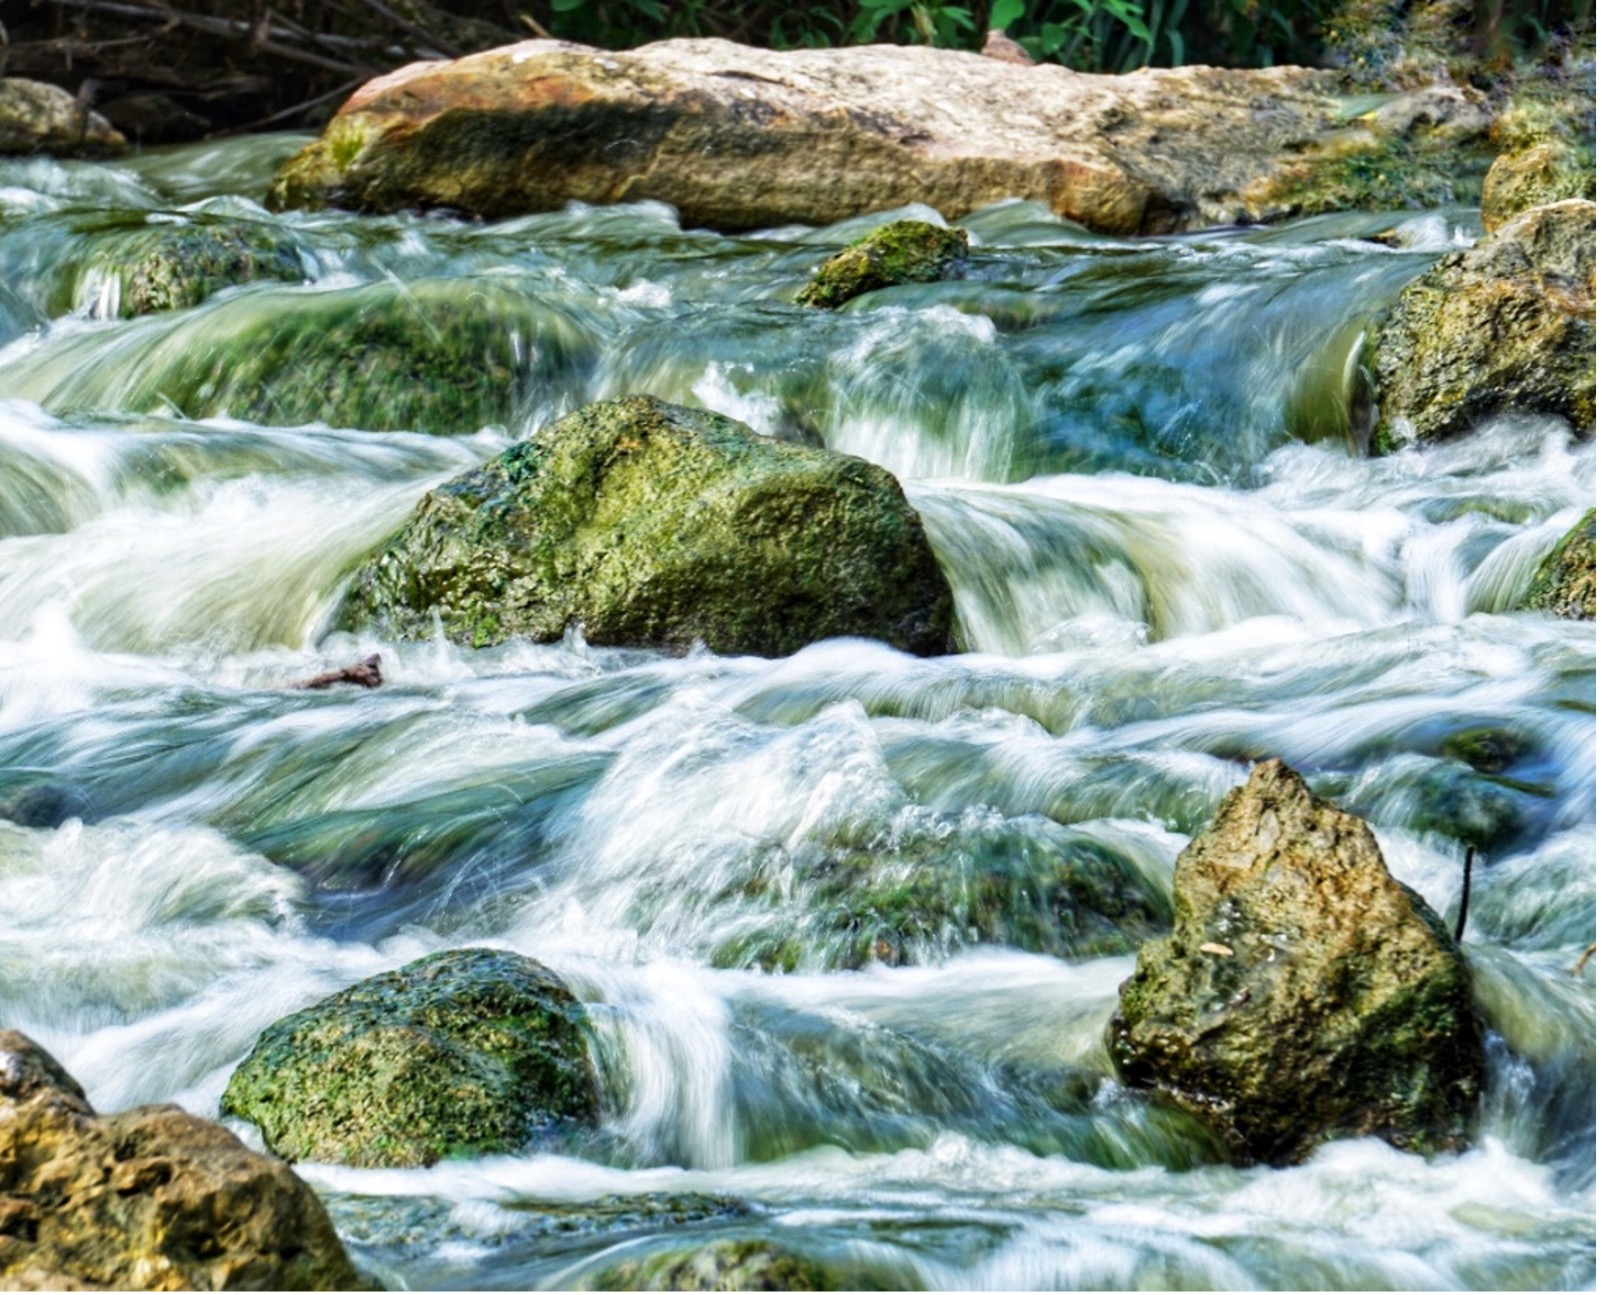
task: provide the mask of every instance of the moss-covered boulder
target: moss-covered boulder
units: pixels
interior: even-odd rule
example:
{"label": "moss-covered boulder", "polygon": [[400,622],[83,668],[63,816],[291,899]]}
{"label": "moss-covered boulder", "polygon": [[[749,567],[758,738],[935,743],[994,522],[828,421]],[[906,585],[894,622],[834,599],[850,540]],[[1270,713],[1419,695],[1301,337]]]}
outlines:
{"label": "moss-covered boulder", "polygon": [[194,221],[183,223],[150,223],[105,242],[97,251],[97,294],[90,308],[97,315],[126,317],[191,307],[224,288],[263,279],[297,283],[305,277],[296,245],[263,223]]}
{"label": "moss-covered boulder", "polygon": [[888,223],[823,262],[796,300],[803,305],[833,309],[864,293],[901,284],[930,282],[958,276],[969,252],[967,231],[910,219]]}
{"label": "moss-covered boulder", "polygon": [[818,843],[774,851],[741,886],[737,899],[746,912],[711,956],[717,966],[791,970],[853,969],[872,963],[899,965],[941,958],[967,947],[989,943],[1073,960],[1127,953],[1165,927],[1170,914],[1167,898],[1136,863],[1096,840],[1042,818],[1003,819],[995,816],[953,826],[943,823],[899,831],[882,839],[852,840],[849,833]]}
{"label": "moss-covered boulder", "polygon": [[1485,1068],[1481,1028],[1472,1008],[1468,968],[1448,931],[1419,896],[1390,875],[1367,823],[1312,795],[1296,772],[1274,759],[1256,766],[1246,784],[1227,794],[1213,823],[1182,852],[1175,871],[1175,924],[1171,935],[1144,946],[1107,1030],[1107,1047],[1120,1077],[1133,1087],[1154,1089],[1215,1127],[1238,1159],[1279,1164],[1299,1161],[1330,1138],[1375,1135],[1409,1151],[1459,1149],[1467,1140]]}
{"label": "moss-covered boulder", "polygon": [[1592,508],[1564,537],[1558,545],[1542,562],[1521,604],[1524,608],[1551,612],[1568,619],[1593,621],[1596,617],[1596,510]]}
{"label": "moss-covered boulder", "polygon": [[1381,450],[1412,442],[1432,442],[1467,430],[1484,417],[1499,413],[1543,413],[1564,416],[1580,435],[1593,435],[1595,420],[1595,320],[1596,204],[1574,199],[1531,210],[1465,251],[1448,254],[1406,288],[1373,342],[1370,363],[1378,389],[1379,417],[1375,443]]}
{"label": "moss-covered boulder", "polygon": [[948,650],[953,600],[916,514],[889,473],[852,456],[775,441],[721,415],[636,397],[587,406],[427,495],[401,532],[357,573],[341,617],[348,626],[379,622],[406,638],[431,634],[436,613],[450,639],[480,647],[520,635],[547,642],[580,625],[591,643],[685,650],[698,640],[717,652],[783,656],[815,640],[844,635],[876,637],[912,653],[933,654]]}
{"label": "moss-covered boulder", "polygon": [[271,1026],[228,1081],[222,1111],[257,1123],[270,1148],[285,1157],[372,1167],[429,1165],[443,1158],[512,1152],[564,1127],[588,1127],[599,1118],[599,1088],[587,1045],[587,1019],[582,1007],[556,975],[531,959],[507,952],[472,949],[437,953],[364,981]]}
{"label": "moss-covered boulder", "polygon": [[66,157],[111,157],[126,152],[126,140],[98,113],[80,107],[73,95],[56,86],[22,78],[0,76],[0,155],[43,153]]}
{"label": "moss-covered boulder", "polygon": [[0,1289],[290,1290],[352,1289],[361,1283],[316,1194],[279,1160],[252,1152],[225,1129],[169,1105],[147,1106],[104,1117],[94,1112],[80,1087],[49,1054],[21,1034],[0,1030]]}
{"label": "moss-covered boulder", "polygon": [[1594,30],[1581,34],[1581,45],[1572,50],[1570,58],[1514,74],[1513,86],[1491,129],[1491,140],[1498,154],[1485,179],[1480,211],[1486,230],[1491,231],[1533,207],[1575,198],[1594,201],[1596,194],[1596,105],[1594,89]]}

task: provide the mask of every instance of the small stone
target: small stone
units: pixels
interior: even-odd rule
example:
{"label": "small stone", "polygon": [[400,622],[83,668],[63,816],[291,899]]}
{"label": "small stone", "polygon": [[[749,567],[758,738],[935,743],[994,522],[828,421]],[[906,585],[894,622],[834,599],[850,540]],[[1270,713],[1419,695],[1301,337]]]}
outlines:
{"label": "small stone", "polygon": [[1234,957],[1234,950],[1226,945],[1213,942],[1203,942],[1199,947],[1200,952],[1222,957]]}
{"label": "small stone", "polygon": [[110,157],[126,151],[126,140],[100,114],[80,106],[71,94],[53,85],[15,77],[0,77],[0,155],[46,153],[63,157]]}
{"label": "small stone", "polygon": [[920,221],[906,220],[888,223],[824,262],[796,299],[802,305],[833,309],[864,293],[901,284],[929,282],[958,276],[965,263],[968,250],[967,231],[947,228]]}

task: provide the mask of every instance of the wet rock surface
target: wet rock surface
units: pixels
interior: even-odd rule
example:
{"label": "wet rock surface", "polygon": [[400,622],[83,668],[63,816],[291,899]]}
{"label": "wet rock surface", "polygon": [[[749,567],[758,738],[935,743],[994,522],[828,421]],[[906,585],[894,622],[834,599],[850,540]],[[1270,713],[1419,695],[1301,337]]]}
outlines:
{"label": "wet rock surface", "polygon": [[108,157],[120,155],[126,148],[126,140],[99,113],[79,106],[72,95],[55,86],[18,77],[0,78],[0,155],[43,153],[64,157]]}
{"label": "wet rock surface", "polygon": [[1384,207],[1476,198],[1488,156],[1477,156],[1492,117],[1481,96],[1451,84],[1397,92],[1381,110],[1353,114],[1336,74],[1307,68],[1146,70],[1119,77],[1081,74],[1056,65],[1025,66],[959,51],[887,46],[777,52],[703,38],[665,41],[624,52],[603,52],[555,41],[529,41],[446,63],[417,64],[372,81],[354,94],[319,138],[288,163],[274,181],[268,200],[279,207],[333,205],[373,211],[441,207],[493,218],[555,208],[572,199],[601,204],[653,198],[677,206],[685,224],[737,229],[799,221],[818,224],[920,201],[952,220],[1004,197],[1034,199],[1098,232],[1158,232],[1353,207]]}
{"label": "wet rock surface", "polygon": [[599,1114],[598,1082],[589,1056],[583,1008],[555,975],[530,958],[493,950],[465,949],[436,954],[357,984],[270,1027],[231,1078],[222,1102],[223,1112],[253,1121],[274,1150],[288,1158],[370,1166],[428,1165],[448,1156],[485,1155],[519,1150],[556,1128],[593,1125]]}
{"label": "wet rock surface", "polygon": [[716,652],[782,656],[820,639],[845,635],[874,637],[923,656],[945,651],[951,639],[952,598],[917,516],[888,472],[852,456],[775,441],[721,415],[639,397],[595,404],[548,425],[485,466],[430,492],[394,541],[359,571],[341,617],[351,626],[381,621],[409,638],[431,634],[436,612],[449,639],[483,647],[518,635],[551,642],[578,625],[592,644],[689,649],[697,640]]}
{"label": "wet rock surface", "polygon": [[1175,869],[1175,926],[1171,935],[1145,945],[1107,1031],[1107,1047],[1121,1078],[1132,1086],[1153,1089],[1214,1125],[1238,1159],[1278,1164],[1300,1161],[1330,1138],[1376,1135],[1408,1151],[1461,1149],[1466,1145],[1486,1064],[1466,964],[1442,922],[1417,894],[1391,877],[1367,823],[1312,795],[1298,775],[1278,760],[1259,763],[1244,786],[1227,794],[1214,822],[1182,852]]}
{"label": "wet rock surface", "polygon": [[866,292],[907,283],[930,282],[958,275],[968,252],[967,232],[918,221],[896,221],[882,227],[823,262],[797,300],[800,304],[833,309]]}
{"label": "wet rock surface", "polygon": [[1525,608],[1552,612],[1567,619],[1594,621],[1596,613],[1596,510],[1591,508],[1540,565],[1522,604]]}
{"label": "wet rock surface", "polygon": [[283,1162],[250,1151],[225,1129],[171,1106],[146,1106],[107,1116],[96,1115],[78,1084],[42,1049],[18,1032],[0,1030],[0,1289],[348,1289],[362,1285],[316,1195]]}
{"label": "wet rock surface", "polygon": [[1379,394],[1378,446],[1388,448],[1411,442],[1432,442],[1469,430],[1481,419],[1497,413],[1543,413],[1564,416],[1580,436],[1593,436],[1595,421],[1595,318],[1596,206],[1592,202],[1572,200],[1530,210],[1465,251],[1448,254],[1406,288],[1376,338],[1371,359]]}

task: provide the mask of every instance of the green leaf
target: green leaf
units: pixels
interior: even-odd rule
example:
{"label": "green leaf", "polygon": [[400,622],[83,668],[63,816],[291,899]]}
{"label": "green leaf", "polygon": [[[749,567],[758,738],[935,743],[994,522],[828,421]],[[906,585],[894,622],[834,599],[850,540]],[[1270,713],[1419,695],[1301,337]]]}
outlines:
{"label": "green leaf", "polygon": [[991,6],[989,19],[990,27],[1004,31],[1013,22],[1023,15],[1026,7],[1023,0],[994,0]]}

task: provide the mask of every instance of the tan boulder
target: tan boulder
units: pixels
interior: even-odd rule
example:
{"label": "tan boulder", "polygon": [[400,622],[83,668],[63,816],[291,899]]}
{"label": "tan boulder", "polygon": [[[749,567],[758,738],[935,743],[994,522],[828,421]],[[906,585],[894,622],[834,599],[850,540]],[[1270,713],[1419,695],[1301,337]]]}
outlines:
{"label": "tan boulder", "polygon": [[0,155],[44,153],[60,156],[102,157],[119,155],[126,150],[126,140],[98,113],[80,106],[71,94],[53,85],[21,78],[0,78]]}
{"label": "tan boulder", "polygon": [[1492,118],[1471,92],[1447,86],[1391,97],[1376,110],[1353,116],[1335,74],[1294,66],[1240,71],[1188,66],[1113,76],[1082,74],[1054,64],[1029,67],[959,51],[887,46],[770,52],[715,39],[670,40],[619,53],[541,39],[444,62],[415,64],[370,82],[350,98],[320,138],[288,162],[273,182],[268,201],[279,207],[335,205],[359,209],[448,208],[491,218],[557,208],[571,199],[600,204],[653,198],[676,206],[686,224],[741,229],[797,221],[818,224],[916,202],[932,206],[950,220],[1004,198],[1036,199],[1063,216],[1108,233],[1156,232],[1356,206],[1436,202],[1479,190],[1462,145],[1482,139]]}
{"label": "tan boulder", "polygon": [[0,1030],[0,1289],[348,1289],[362,1284],[315,1193],[281,1161],[251,1152],[225,1129],[173,1106],[145,1106],[109,1116],[96,1115],[79,1086],[50,1055],[20,1033]]}
{"label": "tan boulder", "polygon": [[1581,437],[1593,435],[1595,420],[1595,328],[1596,208],[1593,202],[1571,200],[1529,210],[1465,251],[1450,253],[1406,287],[1376,337],[1370,359],[1379,394],[1379,419],[1375,443],[1381,450],[1412,442],[1433,442],[1471,429],[1481,419],[1499,413],[1555,414],[1567,419]]}

